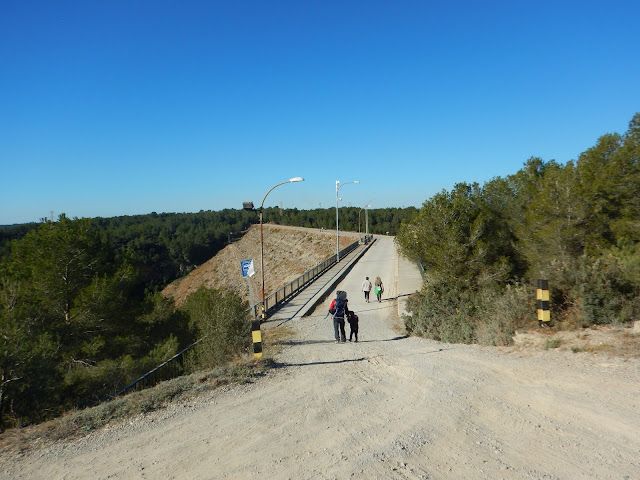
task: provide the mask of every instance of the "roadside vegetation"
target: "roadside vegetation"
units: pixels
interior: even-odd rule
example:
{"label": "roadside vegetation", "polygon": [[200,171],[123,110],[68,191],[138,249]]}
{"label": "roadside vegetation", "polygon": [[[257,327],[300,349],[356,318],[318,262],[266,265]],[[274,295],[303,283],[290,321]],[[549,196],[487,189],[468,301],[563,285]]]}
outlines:
{"label": "roadside vegetation", "polygon": [[548,279],[550,288],[552,326],[557,329],[622,324],[640,318],[640,149],[640,114],[635,114],[625,134],[607,134],[599,138],[596,145],[565,165],[536,158],[529,159],[520,171],[505,178],[497,177],[484,184],[458,184],[450,191],[444,191],[427,200],[416,214],[401,226],[396,241],[403,253],[423,265],[426,273],[424,287],[408,304],[407,330],[411,333],[446,342],[509,345],[518,328],[536,325],[536,279]]}

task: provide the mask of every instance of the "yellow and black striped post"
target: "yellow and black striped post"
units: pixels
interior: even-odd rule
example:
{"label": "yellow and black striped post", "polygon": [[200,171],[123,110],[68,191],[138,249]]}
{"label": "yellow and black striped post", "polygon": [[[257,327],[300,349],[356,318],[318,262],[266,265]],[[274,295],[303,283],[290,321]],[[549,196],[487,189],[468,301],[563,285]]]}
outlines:
{"label": "yellow and black striped post", "polygon": [[548,280],[538,279],[537,282],[537,312],[539,324],[541,326],[547,326],[550,321],[549,298],[550,300],[549,291]]}
{"label": "yellow and black striped post", "polygon": [[252,334],[254,354],[254,358],[258,359],[262,358],[262,349],[261,328],[260,330],[261,320],[252,320]]}

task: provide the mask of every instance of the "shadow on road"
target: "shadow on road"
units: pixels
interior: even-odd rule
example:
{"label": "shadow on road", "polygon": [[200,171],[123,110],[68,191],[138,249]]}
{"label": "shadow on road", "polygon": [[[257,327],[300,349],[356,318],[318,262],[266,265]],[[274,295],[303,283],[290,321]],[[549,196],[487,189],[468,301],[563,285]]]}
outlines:
{"label": "shadow on road", "polygon": [[362,358],[351,359],[347,359],[331,361],[314,362],[304,363],[284,363],[274,362],[273,368],[281,368],[297,366],[305,366],[320,365],[337,364],[355,362],[363,361],[369,359],[366,357],[360,357]]}
{"label": "shadow on road", "polygon": [[[282,345],[292,346],[296,346],[318,344],[328,343],[329,344],[334,344],[336,340],[289,340],[282,342]],[[405,339],[410,337],[407,335],[404,335],[391,338],[378,340],[361,340],[353,343],[372,343],[393,341]],[[343,342],[346,343],[352,343],[350,342]]]}

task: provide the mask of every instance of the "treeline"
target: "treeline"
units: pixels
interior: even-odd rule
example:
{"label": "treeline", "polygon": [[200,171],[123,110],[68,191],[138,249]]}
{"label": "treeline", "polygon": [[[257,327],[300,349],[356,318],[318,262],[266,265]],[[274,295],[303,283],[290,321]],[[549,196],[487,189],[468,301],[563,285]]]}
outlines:
{"label": "treeline", "polygon": [[[248,227],[257,221],[257,215],[253,212],[228,209],[220,211],[202,211],[198,213],[165,213],[90,219],[91,226],[98,230],[106,242],[124,255],[139,268],[142,280],[148,290],[157,290],[162,288],[175,279],[183,276],[197,266],[211,258],[229,242],[242,236]],[[38,223],[25,224],[0,227],[0,255],[5,259],[9,255],[12,241],[21,239],[29,232],[38,228]]]}
{"label": "treeline", "polygon": [[104,234],[105,239],[117,250],[127,254],[138,268],[147,290],[156,290],[164,288],[170,282],[185,275],[214,256],[231,241],[242,236],[251,224],[256,222],[256,213],[242,210],[225,209],[221,211],[202,211],[198,213],[169,213],[97,218],[91,220],[92,225]]}
{"label": "treeline", "polygon": [[[197,213],[165,213],[90,219],[91,225],[101,233],[105,241],[122,254],[138,269],[143,288],[147,291],[158,291],[176,279],[185,275],[214,256],[227,244],[242,237],[248,228],[260,220],[256,211],[226,209],[219,211],[201,211]],[[369,233],[395,235],[401,224],[417,211],[416,207],[401,208],[367,209],[352,207],[340,207],[339,212],[341,230],[366,232],[367,222]],[[263,221],[280,225],[335,229],[335,208],[305,210],[270,207],[263,210]],[[7,259],[9,255],[12,241],[21,239],[29,232],[38,228],[39,223],[26,224],[0,227],[0,257]]]}
{"label": "treeline", "polygon": [[[339,207],[339,225],[341,231],[348,231],[366,233],[367,225],[369,234],[396,235],[402,223],[412,217],[417,211],[416,207],[366,209],[358,207]],[[264,215],[264,221],[284,225],[323,229],[335,229],[336,223],[336,213],[335,208],[305,210],[291,209],[282,209],[275,207],[273,208],[265,208]]]}
{"label": "treeline", "polygon": [[409,303],[410,316],[405,325],[413,333],[448,342],[478,342],[488,344],[508,344],[517,327],[536,322],[535,283],[538,278],[549,279],[552,320],[574,327],[625,322],[639,317],[640,304],[640,114],[635,114],[625,135],[607,134],[598,139],[596,145],[565,165],[532,157],[517,174],[491,180],[484,184],[460,184],[429,199],[413,217],[400,228],[397,241],[403,252],[425,267],[425,285],[419,296]]}

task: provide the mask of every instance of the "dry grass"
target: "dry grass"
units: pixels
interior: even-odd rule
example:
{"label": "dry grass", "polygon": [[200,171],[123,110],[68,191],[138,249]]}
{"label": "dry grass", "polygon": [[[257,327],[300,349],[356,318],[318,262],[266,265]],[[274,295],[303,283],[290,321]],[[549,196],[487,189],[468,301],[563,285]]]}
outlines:
{"label": "dry grass", "polygon": [[543,328],[532,328],[525,332],[519,332],[514,337],[515,348],[519,350],[534,349],[549,349],[566,350],[576,353],[582,352],[597,355],[626,358],[640,358],[640,335],[634,334],[632,328],[625,326],[599,326],[601,327],[582,328],[570,330],[562,330]]}
{"label": "dry grass", "polygon": [[0,453],[17,453],[40,446],[53,444],[58,441],[78,438],[90,432],[101,428],[109,424],[164,408],[174,401],[185,402],[206,392],[214,391],[226,385],[250,382],[253,378],[264,373],[271,362],[269,358],[256,362],[250,355],[236,361],[227,366],[207,371],[194,373],[163,382],[154,387],[141,391],[132,393],[94,407],[68,412],[63,416],[41,424],[20,428],[9,429],[0,435]]}

